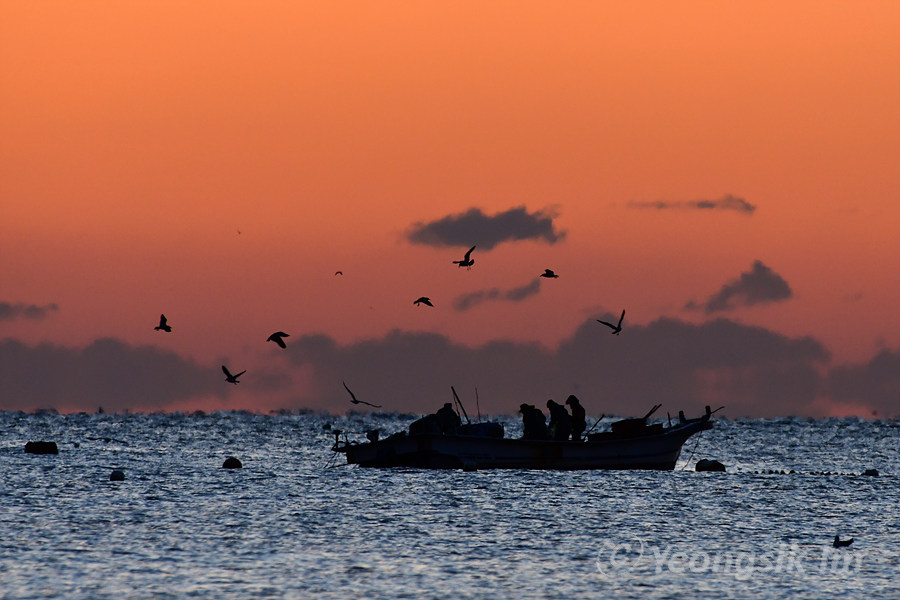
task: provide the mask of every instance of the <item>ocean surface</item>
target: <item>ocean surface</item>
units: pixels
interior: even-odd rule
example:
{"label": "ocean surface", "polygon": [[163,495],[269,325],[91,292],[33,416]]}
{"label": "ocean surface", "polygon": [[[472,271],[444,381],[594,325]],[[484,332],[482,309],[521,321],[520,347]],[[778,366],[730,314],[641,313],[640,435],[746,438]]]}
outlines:
{"label": "ocean surface", "polygon": [[[207,598],[643,598],[897,598],[900,567],[900,421],[831,419],[718,420],[714,429],[688,439],[675,472],[430,471],[360,469],[330,451],[333,427],[359,434],[376,427],[386,434],[406,428],[414,415],[353,414],[339,417],[311,413],[267,416],[243,413],[133,415],[0,413],[0,599]],[[31,440],[55,440],[59,455],[26,455],[24,445]],[[727,466],[727,473],[698,473],[692,469],[699,458],[718,459]],[[835,534],[855,539],[850,548],[836,550],[830,545]],[[517,419],[502,416],[508,436],[521,432]],[[244,469],[222,469],[228,456],[238,457]],[[125,481],[109,481],[113,469],[123,470]],[[879,476],[861,475],[874,468]]]}

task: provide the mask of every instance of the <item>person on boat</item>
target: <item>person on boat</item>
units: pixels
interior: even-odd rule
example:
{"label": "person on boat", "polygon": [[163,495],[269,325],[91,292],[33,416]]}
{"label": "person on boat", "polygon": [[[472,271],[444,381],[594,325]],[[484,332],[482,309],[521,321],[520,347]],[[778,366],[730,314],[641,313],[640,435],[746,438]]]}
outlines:
{"label": "person on boat", "polygon": [[550,421],[548,427],[551,439],[559,441],[568,441],[571,431],[571,420],[568,412],[564,406],[550,399],[546,402],[550,416]]}
{"label": "person on boat", "polygon": [[519,409],[523,419],[523,439],[548,439],[548,435],[546,423],[546,418],[542,412],[533,405],[522,403]]}
{"label": "person on boat", "polygon": [[448,434],[455,434],[461,423],[460,417],[453,409],[452,404],[448,402],[444,404],[442,408],[435,413],[441,433]]}
{"label": "person on boat", "polygon": [[586,427],[586,414],[585,410],[576,396],[570,395],[564,403],[569,406],[571,411],[571,439],[574,441],[580,441],[583,433]]}

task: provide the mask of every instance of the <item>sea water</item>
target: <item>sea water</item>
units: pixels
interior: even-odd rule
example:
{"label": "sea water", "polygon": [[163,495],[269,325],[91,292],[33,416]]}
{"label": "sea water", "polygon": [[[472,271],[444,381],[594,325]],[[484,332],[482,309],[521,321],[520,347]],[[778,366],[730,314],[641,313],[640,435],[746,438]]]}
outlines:
{"label": "sea water", "polygon": [[[898,488],[900,423],[887,420],[832,419],[718,420],[714,429],[687,440],[675,471],[442,471],[358,468],[330,451],[335,428],[357,437],[376,427],[384,434],[404,429],[416,415],[353,414],[339,417],[319,414],[258,415],[245,413],[130,415],[0,413],[0,598],[116,598],[795,598],[897,598],[900,569],[900,517]],[[26,455],[24,445],[31,440],[56,441],[59,455]],[[724,462],[727,473],[694,472],[694,463],[704,457]],[[855,541],[846,549],[831,548],[835,533]],[[518,421],[502,417],[508,436],[521,433]],[[243,469],[221,468],[228,455],[240,458]],[[113,469],[123,470],[125,481],[109,481]],[[879,476],[861,475],[874,468]]]}

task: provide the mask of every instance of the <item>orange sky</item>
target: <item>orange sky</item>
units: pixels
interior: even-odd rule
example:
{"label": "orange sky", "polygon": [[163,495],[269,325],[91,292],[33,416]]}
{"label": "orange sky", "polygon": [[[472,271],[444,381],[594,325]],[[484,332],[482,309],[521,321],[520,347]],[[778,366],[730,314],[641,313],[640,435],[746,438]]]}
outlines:
{"label": "orange sky", "polygon": [[[272,404],[309,396],[299,370],[274,366],[264,337],[279,328],[297,335],[322,333],[342,344],[377,338],[394,329],[437,333],[470,346],[495,340],[538,341],[551,348],[570,337],[585,320],[628,307],[629,324],[648,326],[664,315],[697,324],[719,316],[791,337],[812,336],[829,350],[831,365],[866,363],[882,350],[900,353],[900,247],[900,6],[890,2],[686,3],[551,2],[355,3],[107,2],[0,4],[0,303],[59,306],[45,319],[0,319],[0,338],[81,348],[102,337],[158,346],[215,368],[220,359],[292,373],[295,388],[273,395]],[[476,252],[476,267],[468,272],[451,265],[469,246],[435,248],[409,243],[410,228],[478,207],[489,216],[521,206],[551,214],[563,240],[510,242]],[[702,302],[759,260],[790,284],[792,297],[710,316],[682,309],[691,300]],[[562,275],[523,302],[489,302],[465,312],[451,310],[452,299],[473,290],[521,287],[548,266]],[[736,196],[757,207],[753,213],[691,209],[689,203]],[[152,329],[159,312],[166,312],[180,337],[160,338]],[[228,397],[234,406],[258,403],[248,385]],[[433,297],[435,311],[410,305],[420,294]],[[653,201],[680,205],[666,210],[635,207]]]}

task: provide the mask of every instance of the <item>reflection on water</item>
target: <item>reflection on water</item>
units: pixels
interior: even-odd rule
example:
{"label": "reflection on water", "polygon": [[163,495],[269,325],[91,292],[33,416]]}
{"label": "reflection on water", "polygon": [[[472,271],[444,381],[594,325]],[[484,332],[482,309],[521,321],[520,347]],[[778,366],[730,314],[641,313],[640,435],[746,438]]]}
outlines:
{"label": "reflection on water", "polygon": [[[332,436],[326,425],[361,433],[376,426],[386,433],[403,428],[413,417],[288,415],[271,417],[234,413],[191,416],[151,415],[33,415],[0,412],[2,478],[0,482],[0,578],[4,598],[246,598],[369,597],[538,598],[741,598],[758,595],[772,598],[893,597],[898,566],[898,423],[805,419],[718,421],[715,429],[687,441],[676,472],[595,472],[370,470],[344,466],[328,468]],[[24,443],[34,439],[56,440],[59,456],[25,455]],[[699,458],[715,458],[726,464],[729,473],[696,473],[690,469]],[[856,538],[853,546],[836,555],[830,546],[835,533]],[[233,455],[243,461],[243,470],[221,469],[225,457]],[[126,481],[108,481],[112,469],[124,470]],[[513,418],[505,422],[508,435],[515,435],[519,424]],[[866,468],[877,468],[879,477],[859,476]],[[790,475],[758,474],[771,470],[796,471]]]}

